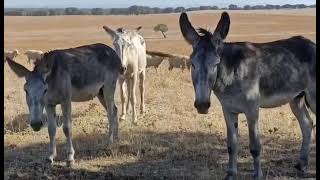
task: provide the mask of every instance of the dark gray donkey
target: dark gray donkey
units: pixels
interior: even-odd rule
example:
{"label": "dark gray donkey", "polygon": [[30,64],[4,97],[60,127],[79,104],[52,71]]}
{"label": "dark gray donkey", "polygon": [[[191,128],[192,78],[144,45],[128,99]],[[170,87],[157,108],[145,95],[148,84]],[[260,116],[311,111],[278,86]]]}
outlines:
{"label": "dark gray donkey", "polygon": [[63,116],[63,131],[67,139],[67,151],[68,156],[67,161],[68,165],[74,162],[74,151],[72,141],[71,101],[80,102],[90,100],[97,96],[101,103],[107,111],[109,122],[109,128],[108,143],[111,143],[118,138],[118,125],[117,108],[114,101],[114,95],[117,81],[119,74],[123,73],[121,66],[121,62],[115,51],[111,48],[103,44],[93,44],[75,48],[55,50],[44,54],[41,60],[36,60],[34,70],[30,71],[23,66],[7,58],[8,63],[12,70],[20,77],[25,77],[26,81],[24,88],[26,95],[26,99],[30,114],[30,124],[34,131],[39,131],[43,124],[41,116],[45,107],[48,119],[48,131],[50,138],[50,144],[49,148],[50,152],[48,159],[51,164],[56,156],[56,144],[55,140],[56,128],[56,105],[61,104]]}
{"label": "dark gray donkey", "polygon": [[193,46],[193,51],[190,57],[192,64],[192,79],[195,92],[195,101],[194,105],[200,114],[207,114],[210,106],[210,96],[212,90],[221,103],[227,128],[227,139],[229,158],[228,172],[225,179],[232,179],[236,178],[237,170],[237,157],[238,147],[237,143],[238,127],[238,113],[244,113],[247,119],[249,131],[250,147],[250,151],[253,157],[254,175],[256,179],[263,177],[261,169],[260,154],[261,147],[258,126],[259,108],[273,108],[284,104],[289,103],[293,113],[299,122],[303,137],[299,162],[295,167],[301,171],[305,171],[308,163],[309,147],[311,139],[312,121],[307,110],[306,105],[310,108],[313,113],[316,113],[316,47],[314,43],[300,36],[293,37],[288,39],[265,43],[238,42],[230,43],[223,42],[229,32],[230,20],[229,15],[224,11],[214,33],[212,33],[200,28],[198,33],[193,27],[189,21],[186,13],[182,13],[179,20],[181,31],[186,41]]}

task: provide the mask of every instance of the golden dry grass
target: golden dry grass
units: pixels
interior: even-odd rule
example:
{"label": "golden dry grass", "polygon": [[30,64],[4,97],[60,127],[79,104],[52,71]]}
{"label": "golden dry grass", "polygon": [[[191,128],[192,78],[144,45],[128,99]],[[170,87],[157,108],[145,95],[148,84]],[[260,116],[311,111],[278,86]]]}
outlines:
{"label": "golden dry grass", "polygon": [[[168,73],[167,64],[162,64],[158,73],[152,69],[147,70],[146,89],[146,114],[138,116],[138,126],[132,125],[130,115],[125,121],[120,123],[120,141],[109,147],[105,144],[107,127],[106,114],[97,99],[83,103],[73,103],[73,139],[76,163],[71,169],[65,167],[65,138],[60,127],[57,132],[57,144],[58,158],[53,167],[49,168],[43,165],[43,160],[47,154],[49,138],[46,128],[36,133],[31,130],[27,123],[28,112],[23,89],[24,79],[18,79],[5,63],[4,77],[5,145],[5,177],[30,179],[28,178],[61,179],[71,178],[100,179],[113,176],[140,176],[147,177],[166,177],[178,179],[220,179],[224,176],[227,165],[226,128],[220,105],[216,97],[212,97],[212,105],[208,115],[198,115],[193,106],[194,94],[189,72],[177,70]],[[168,15],[116,16],[67,16],[45,17],[4,17],[4,46],[8,49],[16,48],[23,52],[28,49],[36,49],[46,51],[52,49],[73,47],[91,43],[101,42],[112,46],[110,39],[102,28],[103,24],[114,28],[143,26],[143,35],[146,39],[148,49],[190,55],[191,48],[182,38],[178,25],[178,13]],[[298,158],[301,141],[301,135],[299,125],[287,104],[278,108],[270,109],[261,109],[259,123],[263,146],[262,155],[262,164],[264,173],[268,179],[278,179],[297,178],[298,175],[293,166]],[[227,41],[246,41],[261,42],[270,41],[297,35],[302,35],[315,41],[316,33],[316,22],[315,11],[311,9],[305,13],[294,11],[236,11],[230,12],[231,20],[231,27]],[[248,147],[248,131],[245,118],[241,114],[239,123],[240,133],[239,142],[240,148],[238,160],[239,179],[248,179],[253,171],[252,160]],[[220,12],[209,11],[198,13],[188,13],[195,27],[214,28],[220,16]],[[316,163],[315,140],[314,136],[311,147],[309,172],[305,176],[316,178]],[[159,23],[165,23],[169,26],[168,39],[162,39],[162,34],[153,32],[152,27]],[[18,62],[32,68],[27,62],[26,58],[22,55],[17,58]],[[120,99],[118,89],[116,95],[116,102],[120,111]]]}

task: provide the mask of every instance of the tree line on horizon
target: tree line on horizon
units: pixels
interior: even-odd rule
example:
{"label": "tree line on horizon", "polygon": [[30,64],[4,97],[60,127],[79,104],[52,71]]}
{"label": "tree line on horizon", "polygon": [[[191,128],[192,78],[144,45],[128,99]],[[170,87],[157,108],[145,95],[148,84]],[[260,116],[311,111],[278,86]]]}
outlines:
{"label": "tree line on horizon", "polygon": [[107,8],[109,9],[101,8],[78,8],[74,7],[60,8],[4,8],[4,16],[46,16],[69,15],[135,15],[152,14],[173,13],[177,13],[189,11],[208,10],[247,10],[270,9],[291,9],[312,8],[316,8],[316,5],[295,4],[293,5],[288,4],[282,5],[273,5],[269,4],[263,5],[252,5],[254,6],[246,5],[241,7],[231,3],[228,7],[224,8],[220,8],[217,6],[203,6],[187,8],[182,7],[182,6],[174,8],[170,7],[164,8],[153,7],[153,8],[146,6],[139,6],[135,5],[127,8]]}

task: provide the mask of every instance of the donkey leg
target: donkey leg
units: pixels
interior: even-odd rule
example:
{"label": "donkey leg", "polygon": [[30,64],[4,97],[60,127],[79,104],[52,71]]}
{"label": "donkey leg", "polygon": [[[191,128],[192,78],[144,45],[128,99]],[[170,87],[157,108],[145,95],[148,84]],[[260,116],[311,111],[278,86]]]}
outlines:
{"label": "donkey leg", "polygon": [[54,159],[56,156],[57,155],[56,150],[56,143],[55,139],[56,131],[56,120],[55,116],[56,112],[56,106],[47,105],[46,107],[46,111],[48,120],[48,131],[50,140],[49,149],[49,155],[47,159],[47,161],[51,164],[53,163]]}
{"label": "donkey leg", "polygon": [[125,120],[127,109],[126,108],[126,101],[128,100],[125,93],[126,93],[126,89],[125,85],[126,87],[125,79],[123,78],[118,79],[121,81],[119,81],[120,89],[120,94],[122,106],[122,113],[120,117],[120,120]]}
{"label": "donkey leg", "polygon": [[227,174],[225,179],[236,179],[237,173],[237,162],[238,146],[237,142],[238,130],[238,114],[230,112],[225,108],[223,108],[223,113],[224,115],[227,128],[227,140],[228,150],[229,160]]}
{"label": "donkey leg", "polygon": [[246,118],[247,118],[249,133],[249,139],[250,143],[249,146],[252,157],[253,157],[254,175],[253,174],[254,179],[260,179],[264,176],[263,175],[261,168],[260,154],[261,148],[260,136],[259,131],[258,122],[259,112],[259,108],[257,107],[253,107],[250,111],[250,112],[245,113]]}
{"label": "donkey leg", "polygon": [[110,82],[105,83],[103,90],[103,95],[105,104],[107,108],[107,114],[109,122],[109,130],[107,142],[108,145],[113,143],[114,141],[114,140],[118,139],[118,111],[114,101],[114,97],[116,86],[116,80],[114,80],[114,82],[110,84]]}
{"label": "donkey leg", "polygon": [[126,109],[128,113],[129,111],[129,107],[131,106],[129,106],[131,98],[132,93],[131,89],[131,85],[132,81],[131,78],[129,78],[126,80],[127,90],[127,99],[128,99],[126,103],[128,103],[126,105]]}
{"label": "donkey leg", "polygon": [[73,147],[72,138],[72,126],[71,109],[71,101],[68,101],[63,103],[62,102],[61,106],[63,117],[63,130],[65,137],[66,135],[67,143],[67,165],[72,165],[70,164],[74,163],[74,154],[75,152]]}
{"label": "donkey leg", "polygon": [[315,86],[310,88],[309,88],[306,93],[306,100],[309,105],[312,112],[316,115],[316,89],[315,85],[316,87],[315,83],[314,85],[311,86]]}
{"label": "donkey leg", "polygon": [[106,111],[107,111],[107,106],[104,98],[103,89],[101,89],[98,94],[97,96],[99,101],[103,106]]}
{"label": "donkey leg", "polygon": [[135,124],[136,126],[137,122],[136,107],[136,95],[135,91],[137,82],[137,73],[136,72],[131,80],[130,86],[131,84],[130,91],[131,91],[130,96],[132,111],[132,118],[133,124]]}
{"label": "donkey leg", "polygon": [[144,85],[145,77],[145,71],[144,71],[140,73],[139,76],[139,86],[141,98],[140,110],[140,114],[143,114],[145,110],[144,98],[144,94],[145,84]]}
{"label": "donkey leg", "polygon": [[[107,112],[108,112],[107,105],[105,101],[103,90],[101,88],[101,90],[98,95],[99,96],[97,96],[100,102],[104,107]],[[117,129],[119,128],[117,127],[113,128],[115,129],[115,131],[111,128],[110,129],[112,130],[109,130],[109,132],[113,131],[113,132],[116,132],[112,134],[114,134],[114,138],[115,140],[119,139],[118,133]],[[118,126],[118,123],[113,123],[117,126]],[[108,143],[110,142],[108,139]],[[110,127],[112,126],[108,126]],[[112,143],[112,140],[111,141]]]}
{"label": "donkey leg", "polygon": [[303,97],[298,97],[300,98],[295,98],[291,103],[290,101],[290,106],[293,113],[296,117],[300,125],[300,127],[302,134],[303,140],[302,138],[302,143],[300,151],[300,158],[299,162],[295,165],[295,168],[303,172],[307,169],[309,152],[311,139],[312,131],[312,119],[311,119],[304,103],[304,101]]}

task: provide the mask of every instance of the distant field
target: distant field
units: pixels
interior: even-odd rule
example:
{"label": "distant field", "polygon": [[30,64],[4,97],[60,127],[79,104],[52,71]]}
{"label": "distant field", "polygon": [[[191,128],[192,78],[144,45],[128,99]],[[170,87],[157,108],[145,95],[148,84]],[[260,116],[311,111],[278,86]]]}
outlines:
{"label": "distant field", "polygon": [[[226,142],[226,129],[221,107],[215,96],[212,97],[212,105],[208,115],[198,115],[193,106],[194,94],[189,72],[177,70],[167,71],[167,64],[162,64],[158,73],[153,69],[147,70],[146,89],[146,114],[138,116],[138,126],[132,125],[130,115],[125,121],[120,123],[120,141],[108,148],[105,143],[107,130],[106,113],[97,99],[84,103],[73,103],[73,139],[76,163],[71,169],[65,168],[65,138],[60,127],[57,132],[57,144],[58,158],[54,166],[50,168],[43,166],[43,159],[47,154],[49,140],[46,128],[35,134],[27,124],[28,114],[23,87],[24,79],[18,79],[5,63],[4,76],[4,95],[5,151],[4,155],[5,177],[27,179],[33,176],[46,179],[63,179],[83,176],[87,179],[108,176],[139,176],[150,177],[158,176],[194,178],[201,179],[221,179],[225,174],[228,156]],[[111,40],[101,27],[105,25],[115,28],[122,27],[132,28],[142,26],[142,33],[146,40],[148,50],[152,50],[189,55],[192,48],[183,40],[178,23],[179,14],[162,14],[160,15],[123,16],[61,16],[39,17],[4,17],[4,46],[7,50],[16,48],[23,52],[29,49],[34,49],[46,51],[57,48],[66,48],[100,42],[112,46]],[[241,41],[264,42],[287,38],[296,35],[302,35],[316,42],[316,18],[315,9],[303,9],[301,10],[277,10],[229,11],[231,20],[231,27],[226,41]],[[278,108],[270,109],[261,109],[259,123],[263,146],[262,157],[262,167],[267,179],[280,179],[299,178],[293,166],[298,158],[302,138],[299,125],[287,104]],[[238,160],[239,179],[249,179],[253,169],[252,160],[248,146],[248,130],[245,118],[241,114],[239,123],[240,135],[239,140],[240,148]],[[220,17],[221,11],[200,11],[187,14],[195,27],[203,27],[213,31]],[[314,136],[311,147],[309,170],[305,177],[316,177],[316,146]],[[153,32],[153,27],[159,23],[167,24],[169,29],[165,40],[160,33]],[[32,67],[27,61],[25,56],[19,55],[16,60],[31,69]],[[121,111],[119,92],[116,91],[116,102],[120,113]]]}
{"label": "distant field", "polygon": [[[271,15],[269,14],[277,15],[281,15],[300,16],[316,16],[316,9],[314,8],[305,8],[303,9],[283,9],[279,10],[275,9],[267,10],[232,10],[232,13],[237,14],[260,14]],[[205,10],[203,11],[196,11],[196,13],[204,13],[217,12],[221,12],[225,10],[214,10],[216,11],[210,10]]]}

